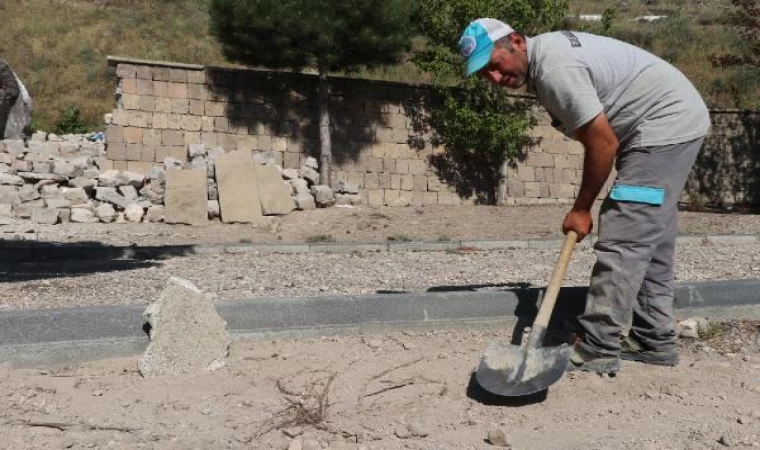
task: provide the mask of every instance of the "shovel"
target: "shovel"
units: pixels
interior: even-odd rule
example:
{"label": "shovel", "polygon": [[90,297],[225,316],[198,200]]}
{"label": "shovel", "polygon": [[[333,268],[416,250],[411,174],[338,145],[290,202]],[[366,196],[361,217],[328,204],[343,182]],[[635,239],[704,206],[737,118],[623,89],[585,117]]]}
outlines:
{"label": "shovel", "polygon": [[479,385],[486,390],[496,395],[512,397],[525,396],[542,391],[560,379],[564,373],[569,359],[573,352],[573,346],[566,344],[556,347],[540,347],[546,334],[547,325],[552,313],[574,246],[579,236],[570,230],[567,235],[550,282],[525,345],[521,346],[492,342],[486,349],[476,372],[476,378]]}

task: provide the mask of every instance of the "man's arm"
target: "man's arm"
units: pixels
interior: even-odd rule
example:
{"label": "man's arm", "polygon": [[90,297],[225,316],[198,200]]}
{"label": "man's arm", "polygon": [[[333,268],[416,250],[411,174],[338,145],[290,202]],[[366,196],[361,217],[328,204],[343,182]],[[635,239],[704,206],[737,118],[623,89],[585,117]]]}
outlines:
{"label": "man's arm", "polygon": [[593,226],[593,222],[591,214],[591,209],[594,203],[611,172],[619,144],[617,139],[604,113],[600,113],[592,120],[579,128],[575,133],[575,138],[583,144],[585,151],[582,181],[578,195],[572,209],[565,219],[562,227],[564,234],[571,230],[577,232],[580,239],[589,234]]}

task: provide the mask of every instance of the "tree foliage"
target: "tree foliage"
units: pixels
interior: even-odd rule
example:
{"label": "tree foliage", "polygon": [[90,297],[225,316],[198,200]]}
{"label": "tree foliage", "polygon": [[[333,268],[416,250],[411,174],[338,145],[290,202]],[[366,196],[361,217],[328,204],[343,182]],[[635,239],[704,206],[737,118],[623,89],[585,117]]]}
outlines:
{"label": "tree foliage", "polygon": [[464,78],[464,63],[457,50],[458,41],[462,32],[472,20],[482,17],[496,18],[504,21],[517,30],[529,35],[554,29],[562,22],[567,8],[567,0],[425,0],[421,5],[419,25],[427,41],[424,49],[415,55],[415,62],[420,69],[431,74],[436,84],[435,94],[439,99],[436,106],[430,110],[426,122],[434,132],[435,139],[447,149],[446,161],[438,161],[442,172],[451,174],[449,181],[455,182],[465,174],[479,174],[484,182],[484,192],[468,192],[463,188],[468,184],[464,180],[459,188],[461,194],[475,194],[485,201],[494,201],[495,193],[486,190],[496,189],[499,181],[503,181],[501,169],[504,162],[521,156],[521,149],[530,143],[527,133],[533,121],[529,102],[517,100],[502,88],[496,88],[477,77]]}
{"label": "tree foliage", "polygon": [[278,68],[302,69],[306,67],[315,67],[326,71],[349,70],[393,62],[410,47],[413,28],[410,23],[414,2],[403,0],[386,0],[379,2],[368,0],[212,0],[210,10],[212,32],[222,43],[224,53],[229,59],[247,64]]}

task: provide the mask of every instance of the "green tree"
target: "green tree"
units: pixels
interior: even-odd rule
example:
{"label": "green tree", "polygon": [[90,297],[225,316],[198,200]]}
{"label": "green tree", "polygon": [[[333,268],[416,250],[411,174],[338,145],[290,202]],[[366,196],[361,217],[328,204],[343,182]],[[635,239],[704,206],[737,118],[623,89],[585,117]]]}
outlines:
{"label": "green tree", "polygon": [[275,69],[294,69],[315,68],[318,73],[320,144],[321,156],[320,175],[322,184],[330,184],[331,148],[328,74],[332,71],[350,71],[394,62],[410,48],[413,29],[411,18],[415,3],[407,0],[386,0],[379,2],[371,0],[212,0],[210,8],[211,32],[221,42],[225,56],[230,60],[251,65],[260,65]]}
{"label": "green tree", "polygon": [[481,198],[482,201],[502,203],[504,199],[506,166],[521,154],[521,149],[530,143],[527,133],[533,121],[530,111],[531,102],[517,101],[502,88],[496,88],[477,77],[464,78],[464,63],[457,50],[458,41],[462,32],[472,20],[482,17],[491,17],[505,21],[517,30],[529,35],[557,28],[561,24],[567,10],[567,0],[426,0],[420,3],[419,23],[426,42],[424,49],[415,55],[415,63],[423,71],[431,74],[435,83],[434,94],[439,100],[422,122],[433,130],[436,141],[446,147],[447,163],[452,180],[468,174],[486,178],[484,185],[494,187],[490,198]]}

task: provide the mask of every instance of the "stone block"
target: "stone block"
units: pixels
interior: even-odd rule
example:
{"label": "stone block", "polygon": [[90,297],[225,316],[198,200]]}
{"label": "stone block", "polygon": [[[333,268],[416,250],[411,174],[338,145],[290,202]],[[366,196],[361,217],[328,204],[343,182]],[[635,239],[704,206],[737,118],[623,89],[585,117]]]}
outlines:
{"label": "stone block", "polygon": [[53,197],[45,198],[44,201],[45,207],[53,209],[68,208],[72,206],[73,202],[61,196],[59,197]]}
{"label": "stone block", "polygon": [[[111,204],[102,204],[96,208],[94,213],[98,220],[104,223],[110,223],[114,221],[117,215],[116,211]],[[80,213],[82,219],[89,220],[89,214],[85,213]]]}
{"label": "stone block", "polygon": [[256,165],[256,175],[261,202],[262,215],[282,215],[290,213],[296,206],[293,199],[291,198],[289,185],[284,182],[278,169],[272,166]]}
{"label": "stone block", "polygon": [[309,194],[300,194],[295,197],[296,208],[299,210],[312,210],[316,208],[316,203],[313,196]]}
{"label": "stone block", "polygon": [[136,223],[140,223],[144,215],[144,208],[135,203],[131,203],[125,208],[124,215],[125,219],[129,222]]}
{"label": "stone block", "polygon": [[439,193],[437,192],[424,192],[423,195],[423,206],[437,205],[438,203],[438,197]]}
{"label": "stone block", "polygon": [[546,153],[530,152],[526,158],[526,162],[529,166],[536,167],[554,167],[554,155]]}
{"label": "stone block", "polygon": [[151,223],[156,223],[164,220],[164,212],[165,208],[161,205],[153,205],[148,207],[146,215],[146,220]]}
{"label": "stone block", "polygon": [[168,87],[167,97],[174,99],[188,99],[188,91],[187,84],[183,83],[169,82]]}
{"label": "stone block", "polygon": [[117,206],[123,209],[130,205],[133,201],[126,198],[122,195],[117,192],[116,188],[110,187],[97,187],[95,191],[95,198],[103,202],[107,202]]}
{"label": "stone block", "polygon": [[0,185],[5,185],[20,186],[24,185],[24,180],[20,177],[15,175],[4,173],[0,173]]}
{"label": "stone block", "polygon": [[326,207],[332,207],[335,203],[335,199],[334,194],[332,190],[329,186],[323,185],[316,185],[311,187],[310,192],[314,198],[317,206],[321,208]]}
{"label": "stone block", "polygon": [[[217,159],[215,167],[217,180],[222,221],[226,223],[255,223],[260,221],[262,216],[261,202],[258,185],[256,167],[250,151],[234,151],[221,156]],[[207,190],[204,181],[204,193]]]}
{"label": "stone block", "polygon": [[138,370],[143,377],[172,376],[217,369],[223,366],[229,351],[230,338],[226,330],[226,324],[215,310],[211,296],[204,294],[189,281],[172,277],[158,299],[145,310],[143,317],[150,326],[150,343],[146,351],[138,363]]}
{"label": "stone block", "polygon": [[208,223],[207,212],[207,190],[206,171],[198,169],[188,170],[181,170],[173,169],[166,172],[165,217],[166,223],[181,223],[193,225],[204,225]]}
{"label": "stone block", "polygon": [[51,225],[57,223],[59,219],[59,211],[53,207],[49,207],[43,208],[36,207],[31,209],[31,219],[34,223],[41,224],[47,224]]}

